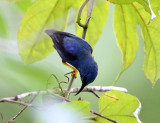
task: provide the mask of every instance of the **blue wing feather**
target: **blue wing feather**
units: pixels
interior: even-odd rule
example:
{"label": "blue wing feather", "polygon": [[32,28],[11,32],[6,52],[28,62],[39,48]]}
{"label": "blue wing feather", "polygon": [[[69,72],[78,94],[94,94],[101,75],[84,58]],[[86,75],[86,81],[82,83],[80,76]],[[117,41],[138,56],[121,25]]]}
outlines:
{"label": "blue wing feather", "polygon": [[63,45],[66,52],[71,53],[73,55],[79,55],[82,54],[80,55],[84,54],[83,55],[87,54],[87,53],[91,55],[92,53],[92,49],[90,45],[84,40],[77,37],[64,37],[63,41]]}

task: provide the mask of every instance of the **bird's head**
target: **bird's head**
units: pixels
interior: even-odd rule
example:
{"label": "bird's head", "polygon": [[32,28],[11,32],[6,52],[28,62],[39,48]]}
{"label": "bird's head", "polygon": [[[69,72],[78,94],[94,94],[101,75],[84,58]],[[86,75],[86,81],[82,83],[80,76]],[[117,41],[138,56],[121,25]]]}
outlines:
{"label": "bird's head", "polygon": [[77,93],[76,95],[80,93],[86,85],[87,85],[93,82],[97,76],[98,72],[98,68],[97,64],[91,56],[92,59],[88,60],[83,60],[87,63],[86,66],[84,62],[82,66],[81,66],[79,71],[80,73],[82,84],[81,88],[80,89]]}

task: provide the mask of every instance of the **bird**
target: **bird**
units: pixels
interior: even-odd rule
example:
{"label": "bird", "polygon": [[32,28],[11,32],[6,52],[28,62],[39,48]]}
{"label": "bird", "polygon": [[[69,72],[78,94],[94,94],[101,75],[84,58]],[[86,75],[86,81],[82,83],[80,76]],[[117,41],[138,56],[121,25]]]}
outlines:
{"label": "bird", "polygon": [[82,83],[81,87],[76,94],[77,96],[84,88],[84,87],[93,82],[97,76],[98,72],[98,66],[92,55],[93,49],[92,51],[92,47],[88,44],[88,42],[81,38],[77,36],[67,32],[63,32],[52,29],[48,29],[50,30],[45,30],[46,34],[48,34],[52,40],[53,42],[53,47],[55,48],[62,60],[62,63],[67,66],[74,70],[73,71],[71,74],[73,76],[74,74],[77,79],[77,75],[79,71]]}

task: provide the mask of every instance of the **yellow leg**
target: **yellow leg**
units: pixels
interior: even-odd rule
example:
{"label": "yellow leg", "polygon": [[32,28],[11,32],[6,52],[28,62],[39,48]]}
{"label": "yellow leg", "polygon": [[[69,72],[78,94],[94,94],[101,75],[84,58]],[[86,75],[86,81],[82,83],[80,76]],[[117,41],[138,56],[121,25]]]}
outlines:
{"label": "yellow leg", "polygon": [[62,62],[63,64],[71,68],[72,70],[73,68],[73,73],[72,71],[71,76],[75,75],[76,79],[77,78],[78,70],[72,66],[66,63],[67,62]]}

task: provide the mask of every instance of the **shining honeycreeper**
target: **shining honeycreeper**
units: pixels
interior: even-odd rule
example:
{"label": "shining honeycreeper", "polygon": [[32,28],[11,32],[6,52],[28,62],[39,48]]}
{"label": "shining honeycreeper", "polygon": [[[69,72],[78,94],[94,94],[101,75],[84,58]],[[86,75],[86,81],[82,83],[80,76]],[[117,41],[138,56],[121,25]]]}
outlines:
{"label": "shining honeycreeper", "polygon": [[82,85],[80,89],[77,93],[76,95],[80,93],[86,85],[87,85],[94,81],[98,73],[98,68],[97,64],[94,60],[92,56],[92,49],[91,47],[85,40],[78,37],[72,34],[66,32],[62,32],[54,30],[46,30],[45,32],[51,37],[54,44],[53,48],[54,47],[55,48],[62,59],[63,64],[64,64],[73,69],[74,70],[71,75],[75,74],[76,78],[77,76],[78,71],[79,71],[82,83]]}

